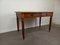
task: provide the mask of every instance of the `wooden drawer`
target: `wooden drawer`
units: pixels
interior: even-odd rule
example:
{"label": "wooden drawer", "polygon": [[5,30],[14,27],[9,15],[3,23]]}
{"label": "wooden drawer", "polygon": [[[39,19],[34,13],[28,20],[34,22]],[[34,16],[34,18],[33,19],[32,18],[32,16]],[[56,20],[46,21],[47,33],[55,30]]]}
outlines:
{"label": "wooden drawer", "polygon": [[47,16],[52,16],[53,14],[53,12],[49,12],[48,11]]}
{"label": "wooden drawer", "polygon": [[36,17],[40,17],[41,15],[41,13],[34,13],[33,16]]}
{"label": "wooden drawer", "polygon": [[46,16],[47,15],[46,12],[42,12],[41,16]]}
{"label": "wooden drawer", "polygon": [[21,17],[22,16],[24,16],[24,18],[28,18],[33,16],[32,15],[31,13],[22,13]]}

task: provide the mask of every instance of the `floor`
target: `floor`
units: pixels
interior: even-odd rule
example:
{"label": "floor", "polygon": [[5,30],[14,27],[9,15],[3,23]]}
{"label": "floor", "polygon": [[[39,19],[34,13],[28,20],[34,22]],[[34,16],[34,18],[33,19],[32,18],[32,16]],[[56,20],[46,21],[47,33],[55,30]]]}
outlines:
{"label": "floor", "polygon": [[48,32],[48,26],[43,26],[39,28],[40,27],[30,28],[25,30],[25,40],[22,39],[22,34],[21,33],[23,32],[19,31],[20,32],[15,31],[6,33],[0,34],[0,45],[60,45],[60,27],[56,25],[53,25],[51,31],[52,32]]}

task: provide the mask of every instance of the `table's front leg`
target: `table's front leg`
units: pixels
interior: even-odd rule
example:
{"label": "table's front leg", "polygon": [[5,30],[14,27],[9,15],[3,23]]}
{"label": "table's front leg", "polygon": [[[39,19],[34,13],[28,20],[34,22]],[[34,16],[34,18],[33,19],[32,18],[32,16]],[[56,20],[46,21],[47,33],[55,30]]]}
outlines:
{"label": "table's front leg", "polygon": [[22,18],[21,22],[22,20],[22,31],[23,41],[25,37],[24,34],[24,18]]}
{"label": "table's front leg", "polygon": [[39,27],[41,27],[41,15],[39,18]]}
{"label": "table's front leg", "polygon": [[19,20],[18,16],[16,16],[17,20],[17,29],[19,33]]}
{"label": "table's front leg", "polygon": [[50,33],[52,22],[52,16],[50,16],[49,27],[49,31]]}

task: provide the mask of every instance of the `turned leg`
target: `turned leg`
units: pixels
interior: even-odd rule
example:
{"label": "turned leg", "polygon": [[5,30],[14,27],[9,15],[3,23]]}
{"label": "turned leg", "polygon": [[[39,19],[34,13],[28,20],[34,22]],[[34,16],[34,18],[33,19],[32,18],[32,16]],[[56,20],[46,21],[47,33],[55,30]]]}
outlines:
{"label": "turned leg", "polygon": [[19,21],[18,16],[16,16],[17,18],[17,29],[19,33]]}
{"label": "turned leg", "polygon": [[25,37],[24,34],[24,18],[22,18],[22,31],[23,41]]}
{"label": "turned leg", "polygon": [[52,20],[52,16],[50,16],[49,27],[49,33],[51,29]]}
{"label": "turned leg", "polygon": [[41,27],[41,16],[39,19],[39,27]]}

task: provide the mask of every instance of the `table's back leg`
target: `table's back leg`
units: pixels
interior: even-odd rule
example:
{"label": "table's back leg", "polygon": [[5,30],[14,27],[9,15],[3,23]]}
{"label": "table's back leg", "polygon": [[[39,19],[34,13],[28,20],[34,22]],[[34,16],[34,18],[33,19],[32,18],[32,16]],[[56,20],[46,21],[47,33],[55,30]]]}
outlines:
{"label": "table's back leg", "polygon": [[49,27],[49,31],[50,33],[52,22],[52,16],[50,16]]}
{"label": "table's back leg", "polygon": [[39,17],[39,27],[41,27],[41,17]]}
{"label": "table's back leg", "polygon": [[25,37],[24,34],[24,18],[22,18],[21,22],[22,20],[22,31],[23,41]]}
{"label": "table's back leg", "polygon": [[17,29],[19,33],[19,20],[18,16],[16,16],[17,18]]}

